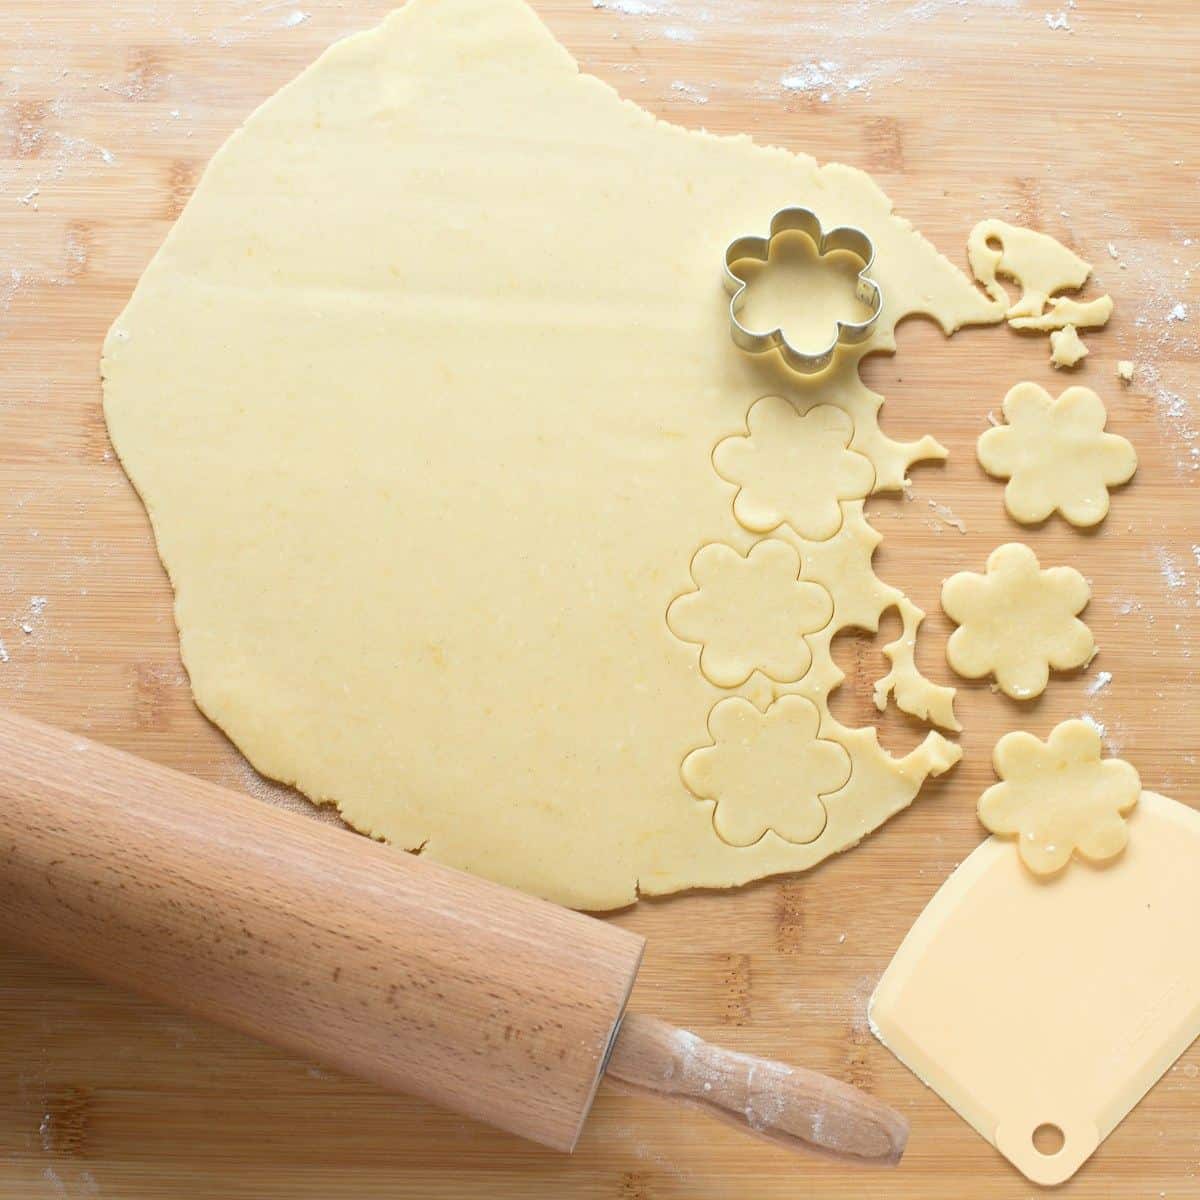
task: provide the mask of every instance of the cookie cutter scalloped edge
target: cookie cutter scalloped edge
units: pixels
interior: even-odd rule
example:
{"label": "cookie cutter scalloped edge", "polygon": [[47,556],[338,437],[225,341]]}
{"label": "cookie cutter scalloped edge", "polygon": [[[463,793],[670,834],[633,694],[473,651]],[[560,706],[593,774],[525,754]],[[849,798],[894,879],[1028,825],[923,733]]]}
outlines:
{"label": "cookie cutter scalloped edge", "polygon": [[[870,277],[875,255],[874,244],[865,232],[854,226],[838,226],[825,233],[816,214],[803,206],[780,209],[771,219],[768,236],[746,235],[736,238],[727,245],[724,258],[724,284],[731,297],[729,308],[732,340],[740,349],[752,354],[762,354],[777,349],[789,367],[800,374],[816,374],[830,366],[839,344],[859,344],[871,337],[883,307],[883,292],[877,281]],[[864,263],[857,276],[856,296],[871,309],[870,315],[861,322],[837,321],[834,337],[825,348],[812,352],[800,350],[787,339],[780,326],[764,332],[752,330],[742,324],[738,315],[745,302],[748,282],[735,273],[733,267],[739,261],[751,259],[767,263],[774,238],[786,232],[802,232],[812,240],[819,256],[838,250],[848,250]]]}

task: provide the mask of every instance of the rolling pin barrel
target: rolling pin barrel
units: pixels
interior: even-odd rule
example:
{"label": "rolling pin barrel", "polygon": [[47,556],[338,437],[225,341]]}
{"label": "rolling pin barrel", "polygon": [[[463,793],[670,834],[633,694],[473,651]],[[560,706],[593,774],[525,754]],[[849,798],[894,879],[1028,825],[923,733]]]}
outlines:
{"label": "rolling pin barrel", "polygon": [[115,984],[227,1025],[306,1057],[428,1100],[560,1150],[572,1149],[583,1126],[641,957],[643,940],[622,929],[408,855],[11,714],[0,713],[0,936]]}

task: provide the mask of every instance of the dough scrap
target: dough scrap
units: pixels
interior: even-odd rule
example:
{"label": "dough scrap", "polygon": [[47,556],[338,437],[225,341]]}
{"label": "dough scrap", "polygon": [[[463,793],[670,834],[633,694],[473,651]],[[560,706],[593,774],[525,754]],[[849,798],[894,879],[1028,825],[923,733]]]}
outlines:
{"label": "dough scrap", "polygon": [[1074,367],[1088,355],[1089,351],[1077,332],[1075,326],[1068,324],[1061,330],[1051,331],[1050,336],[1052,365],[1057,369]]}
{"label": "dough scrap", "polygon": [[1127,384],[1132,382],[1135,368],[1135,363],[1131,360],[1119,360],[1116,367],[1116,372],[1118,377],[1122,382]]}
{"label": "dough scrap", "polygon": [[[903,594],[875,578],[862,499],[844,499],[827,541],[804,541],[785,521],[773,535],[794,545],[808,579],[833,596],[834,617],[808,640],[813,663],[794,684],[753,674],[735,692],[763,711],[785,694],[805,695],[819,711],[819,739],[839,743],[853,762],[849,780],[821,800],[828,820],[816,840],[799,845],[769,832],[751,846],[732,847],[715,833],[712,800],[697,800],[680,775],[724,692],[703,674],[700,645],[681,641],[663,619],[671,601],[695,588],[688,569],[700,547],[720,542],[745,555],[759,538],[733,518],[733,490],[712,468],[717,443],[746,434],[755,402],[778,396],[802,416],[818,406],[844,412],[854,496],[901,488],[911,463],[946,454],[932,437],[898,443],[879,429],[880,398],[857,377],[863,354],[895,348],[894,325],[910,313],[929,313],[945,331],[1000,319],[1000,308],[922,238],[862,171],[662,123],[586,74],[519,0],[412,0],[375,30],[341,41],[249,118],[219,151],[104,345],[105,415],[116,450],[145,503],[175,591],[181,649],[197,702],[265,775],[293,784],[367,834],[573,906],[599,910],[690,887],[724,887],[808,867],[856,843],[913,800],[926,777],[948,769],[961,752],[935,732],[904,757],[885,752],[874,728],[848,729],[827,710],[841,676],[829,648],[838,628],[872,626]],[[724,246],[790,203],[811,206],[826,224],[855,224],[873,239],[885,305],[870,343],[839,352],[827,373],[802,380],[770,356],[747,356],[732,346],[720,273]]]}
{"label": "dough scrap", "polygon": [[1070,326],[1078,328],[1096,328],[1105,325],[1110,318],[1114,309],[1114,301],[1106,294],[1089,301],[1082,301],[1067,297],[1059,297],[1052,300],[1046,311],[1039,315],[1013,318],[1009,322],[1011,327],[1018,330],[1040,332],[1062,330]]}
{"label": "dough scrap", "polygon": [[[1048,235],[996,219],[988,219],[977,223],[968,237],[968,258],[974,275],[994,301],[1005,306],[1005,317],[1014,329],[1036,331],[1061,330],[1068,325],[1083,328],[1103,326],[1113,311],[1111,296],[1104,295],[1087,302],[1054,295],[1060,291],[1080,289],[1091,275],[1091,265]],[[999,277],[1011,278],[1021,286],[1021,296],[1013,304]]]}
{"label": "dough scrap", "polygon": [[889,696],[894,694],[897,705],[904,712],[952,731],[960,731],[962,727],[953,711],[955,688],[936,684],[924,677],[915,665],[915,651],[917,631],[926,614],[905,596],[897,604],[902,624],[900,637],[882,648],[882,652],[892,665],[890,671],[874,685],[874,701],[880,712],[884,711]]}
{"label": "dough scrap", "polygon": [[779,395],[758,399],[747,416],[747,434],[721,440],[712,455],[717,474],[738,487],[733,503],[734,515],[746,529],[756,532],[772,531],[785,521],[805,539],[824,540],[834,535],[842,523],[841,500],[865,498],[874,488],[874,472],[869,460],[856,451],[846,449],[852,440],[853,421],[841,408],[826,404],[817,405],[801,416],[792,404]]}
{"label": "dough scrap", "polygon": [[1007,512],[1018,522],[1035,525],[1058,510],[1073,525],[1087,527],[1102,522],[1110,508],[1109,488],[1129,482],[1137,468],[1137,456],[1132,444],[1123,437],[1106,432],[1107,412],[1098,394],[1080,385],[1066,389],[1056,400],[1035,382],[1020,382],[1006,394],[1002,408],[1007,424],[990,427],[981,434],[977,443],[977,458],[988,475],[1008,480],[1004,493]]}
{"label": "dough scrap", "polygon": [[1074,853],[1095,863],[1111,859],[1125,849],[1129,837],[1124,816],[1136,805],[1141,789],[1138,772],[1121,759],[1102,759],[1100,732],[1083,720],[1069,720],[1058,725],[1044,742],[1024,731],[1009,732],[997,742],[993,755],[994,768],[1001,781],[985,790],[978,803],[979,820],[994,834],[1015,836],[1021,860],[1038,876],[1052,875],[1066,866]]}
{"label": "dough scrap", "polygon": [[[1130,818],[1130,842],[1124,853],[1100,870],[1076,865],[1047,881],[1023,867],[1008,838],[989,837],[951,874],[913,926],[878,984],[868,1010],[873,1032],[895,1055],[1036,1184],[1051,1186],[1069,1178],[1200,1033],[1200,956],[1190,952],[1200,900],[1200,812],[1151,792],[1143,792]],[[1034,1131],[1044,1123],[1058,1126],[1065,1138],[1059,1153],[1043,1154],[1034,1143]]]}
{"label": "dough scrap", "polygon": [[764,711],[739,696],[718,701],[707,722],[713,744],[690,752],[682,763],[683,780],[696,797],[714,802],[713,821],[718,835],[732,846],[752,846],[770,829],[783,839],[800,844],[813,842],[826,827],[827,813],[821,798],[843,786],[851,774],[851,760],[845,748],[833,741],[817,738],[820,714],[815,704],[799,695],[783,695]]}
{"label": "dough scrap", "polygon": [[753,545],[745,556],[721,542],[702,547],[693,560],[691,573],[696,589],[676,598],[667,610],[667,624],[681,640],[701,645],[700,667],[706,678],[721,688],[741,686],[756,669],[778,682],[796,682],[809,668],[813,657],[803,636],[821,630],[833,616],[833,602],[828,592],[818,584],[799,579],[801,560],[794,546],[778,539],[766,539]]}
{"label": "dough scrap", "polygon": [[941,599],[943,610],[959,626],[948,639],[946,653],[951,668],[968,679],[993,675],[1001,691],[1015,699],[1031,699],[1045,691],[1050,669],[1067,670],[1082,666],[1094,656],[1096,648],[1090,629],[1076,617],[1091,599],[1087,580],[1073,568],[1062,566],[1042,570],[1032,549],[1020,543],[1009,543],[996,548],[987,559],[986,573],[959,572],[944,581]]}
{"label": "dough scrap", "polygon": [[[967,247],[968,259],[974,275],[993,299],[1008,306],[1005,315],[1006,319],[1040,315],[1054,293],[1081,288],[1091,274],[1092,266],[1048,235],[993,218],[979,221],[969,234]],[[1013,304],[999,280],[1001,276],[1014,280],[1022,289],[1020,298]]]}

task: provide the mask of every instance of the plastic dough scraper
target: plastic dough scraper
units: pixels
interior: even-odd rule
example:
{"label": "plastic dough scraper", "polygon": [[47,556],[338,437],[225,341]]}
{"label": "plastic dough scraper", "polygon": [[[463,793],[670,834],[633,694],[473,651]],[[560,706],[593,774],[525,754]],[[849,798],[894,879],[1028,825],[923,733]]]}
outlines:
{"label": "plastic dough scraper", "polygon": [[863,1092],[825,1076],[721,1049],[660,1021],[624,1010],[643,952],[643,939],[623,929],[307,819],[0,711],[0,935],[101,978],[395,1090],[411,1093],[561,1151],[574,1148],[602,1078],[699,1106],[775,1141],[854,1161],[891,1165],[900,1158],[908,1132],[905,1119]]}
{"label": "plastic dough scraper", "polygon": [[1053,1185],[1068,1179],[1200,1033],[1200,961],[1195,924],[1200,907],[1200,813],[1155,793],[1143,792],[1129,823],[1130,843],[1119,859],[1101,868],[1073,860],[1059,876],[1039,880],[1022,865],[1012,840],[991,837],[977,848],[943,885],[912,928],[883,977],[870,1004],[871,1023],[876,1036],[1019,1169],[1036,1184]]}

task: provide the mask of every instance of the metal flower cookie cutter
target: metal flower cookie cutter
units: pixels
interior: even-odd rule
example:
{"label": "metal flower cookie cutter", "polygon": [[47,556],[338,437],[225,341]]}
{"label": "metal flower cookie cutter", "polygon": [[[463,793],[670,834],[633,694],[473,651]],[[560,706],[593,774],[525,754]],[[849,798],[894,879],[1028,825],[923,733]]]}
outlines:
{"label": "metal flower cookie cutter", "polygon": [[[869,237],[857,227],[838,226],[825,233],[815,212],[803,207],[789,207],[776,212],[770,221],[768,237],[748,235],[734,239],[726,248],[724,260],[724,278],[726,290],[731,293],[730,310],[731,336],[738,348],[757,355],[778,349],[789,367],[801,374],[817,374],[830,365],[839,344],[859,344],[871,336],[882,309],[883,295],[880,286],[869,274],[874,261],[875,249]],[[848,251],[863,262],[857,277],[856,296],[871,309],[869,316],[858,322],[837,321],[833,338],[825,347],[814,351],[802,350],[790,342],[779,326],[764,332],[748,328],[738,317],[747,296],[748,282],[734,271],[737,262],[749,259],[767,263],[775,237],[788,232],[801,232],[811,239],[819,257],[840,250]]]}

